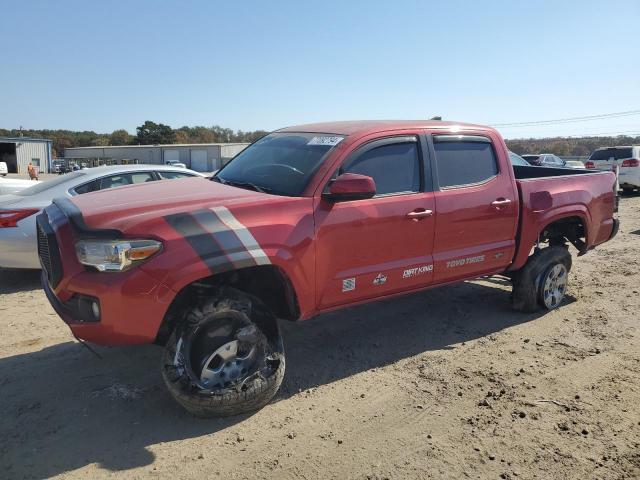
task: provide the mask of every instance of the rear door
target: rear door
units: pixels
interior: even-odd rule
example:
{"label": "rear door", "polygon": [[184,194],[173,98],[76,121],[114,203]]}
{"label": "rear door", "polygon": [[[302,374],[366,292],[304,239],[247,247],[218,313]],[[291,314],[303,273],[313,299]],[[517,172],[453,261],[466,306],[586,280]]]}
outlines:
{"label": "rear door", "polygon": [[489,137],[477,135],[433,135],[435,177],[435,205],[437,214],[433,254],[435,282],[444,282],[468,277],[507,267],[513,257],[517,224],[518,203],[514,186],[511,168],[506,158],[499,161],[498,155],[505,156],[504,150],[496,150]]}
{"label": "rear door", "polygon": [[376,196],[369,199],[332,203],[319,197],[315,215],[316,230],[317,302],[320,309],[364,300],[428,285],[432,281],[433,267],[431,255],[435,222],[434,199],[429,182],[425,182],[422,173],[425,167],[424,157],[428,154],[424,138],[417,133],[370,140],[357,146],[334,174],[355,173],[371,176],[376,183]]}

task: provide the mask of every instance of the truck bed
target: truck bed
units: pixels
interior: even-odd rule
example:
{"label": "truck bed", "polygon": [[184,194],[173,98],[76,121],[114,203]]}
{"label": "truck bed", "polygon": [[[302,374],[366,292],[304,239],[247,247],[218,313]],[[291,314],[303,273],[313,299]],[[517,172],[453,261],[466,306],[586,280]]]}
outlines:
{"label": "truck bed", "polygon": [[517,252],[510,270],[517,270],[524,265],[531,250],[536,243],[538,233],[548,225],[561,218],[574,217],[581,222],[585,229],[585,247],[581,254],[610,238],[614,229],[613,213],[616,193],[615,188],[616,180],[614,172],[576,169],[516,166],[514,170],[521,208]]}
{"label": "truck bed", "polygon": [[552,167],[526,166],[514,165],[513,169],[517,180],[523,179],[542,178],[559,176],[580,175],[594,173],[594,171],[589,169],[556,168]]}

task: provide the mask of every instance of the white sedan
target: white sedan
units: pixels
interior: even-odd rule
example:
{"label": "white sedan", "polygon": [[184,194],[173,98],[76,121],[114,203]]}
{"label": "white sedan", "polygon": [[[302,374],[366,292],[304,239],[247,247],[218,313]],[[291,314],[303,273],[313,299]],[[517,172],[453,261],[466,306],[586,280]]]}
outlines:
{"label": "white sedan", "polygon": [[200,173],[183,168],[158,165],[116,165],[80,170],[60,176],[52,180],[39,183],[16,193],[0,196],[0,267],[11,268],[40,269],[40,265],[37,252],[37,241],[35,220],[38,213],[50,204],[54,198],[71,196],[112,188],[154,181],[192,177],[205,177]]}

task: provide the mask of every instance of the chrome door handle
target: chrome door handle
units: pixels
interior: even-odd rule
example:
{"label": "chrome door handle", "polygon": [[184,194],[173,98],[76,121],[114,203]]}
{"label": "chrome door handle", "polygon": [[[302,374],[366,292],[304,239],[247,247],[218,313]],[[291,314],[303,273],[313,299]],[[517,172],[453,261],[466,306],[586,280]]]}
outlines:
{"label": "chrome door handle", "polygon": [[499,207],[506,206],[511,203],[511,200],[509,199],[499,199],[494,201],[490,204],[494,207]]}
{"label": "chrome door handle", "polygon": [[409,212],[406,216],[410,219],[414,219],[416,220],[422,218],[428,217],[433,215],[433,211],[431,210],[423,210],[419,211],[415,211]]}

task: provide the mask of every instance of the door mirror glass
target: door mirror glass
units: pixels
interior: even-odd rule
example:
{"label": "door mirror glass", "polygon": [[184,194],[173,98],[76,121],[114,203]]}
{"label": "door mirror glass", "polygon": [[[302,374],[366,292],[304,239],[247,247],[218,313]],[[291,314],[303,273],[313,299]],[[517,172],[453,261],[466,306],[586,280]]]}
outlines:
{"label": "door mirror glass", "polygon": [[322,194],[324,199],[334,202],[365,199],[373,197],[376,193],[376,186],[373,178],[365,175],[349,173],[345,173],[337,177],[330,185],[328,192]]}

